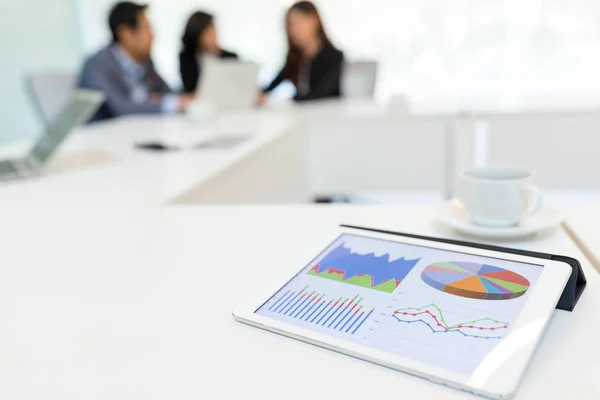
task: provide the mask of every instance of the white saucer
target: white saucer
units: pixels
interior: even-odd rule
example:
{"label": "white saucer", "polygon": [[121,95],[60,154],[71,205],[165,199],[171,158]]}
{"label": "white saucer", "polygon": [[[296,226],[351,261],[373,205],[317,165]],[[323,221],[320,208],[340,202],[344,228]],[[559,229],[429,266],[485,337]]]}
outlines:
{"label": "white saucer", "polygon": [[507,227],[491,227],[476,225],[472,224],[469,220],[466,211],[458,204],[454,200],[450,200],[442,205],[437,211],[435,219],[439,222],[457,231],[465,234],[482,238],[503,239],[512,239],[530,236],[543,231],[558,227],[563,222],[563,216],[558,210],[550,208],[545,208],[534,214],[524,219],[519,225]]}

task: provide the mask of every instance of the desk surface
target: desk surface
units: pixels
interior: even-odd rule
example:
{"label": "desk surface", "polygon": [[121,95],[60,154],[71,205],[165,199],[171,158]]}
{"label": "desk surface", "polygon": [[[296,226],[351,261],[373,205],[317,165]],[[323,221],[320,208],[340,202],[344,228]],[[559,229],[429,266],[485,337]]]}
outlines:
{"label": "desk surface", "polygon": [[[293,128],[294,124],[292,117],[265,112],[254,112],[228,116],[211,122],[195,122],[185,117],[172,117],[150,116],[123,118],[82,128],[68,139],[54,161],[60,162],[61,157],[84,151],[101,151],[115,159],[97,165],[85,166],[58,173],[48,172],[43,176],[25,180],[0,182],[0,197],[2,206],[31,205],[39,206],[72,205],[107,205],[112,206],[135,205],[156,205],[163,204],[195,185],[200,184],[235,164]],[[248,140],[231,149],[220,149],[186,150],[168,153],[136,150],[133,146],[135,142],[162,141],[189,146],[216,135],[241,135],[252,135]]]}
{"label": "desk surface", "polygon": [[[72,210],[0,209],[2,244],[0,278],[0,352],[1,398],[26,400],[78,398],[93,399],[231,399],[236,398],[287,399],[327,398],[336,399],[368,399],[377,394],[424,399],[467,399],[475,397],[427,381],[233,322],[231,310],[253,292],[263,279],[276,273],[264,257],[285,260],[300,244],[309,242],[315,234],[343,222],[440,235],[450,234],[430,224],[431,207],[239,207],[171,207],[159,210],[129,209]],[[566,234],[562,230],[522,243],[501,243],[506,245],[565,254],[581,259],[590,285],[573,313],[556,311],[519,389],[517,399],[599,399],[600,348],[597,344],[600,278]]]}

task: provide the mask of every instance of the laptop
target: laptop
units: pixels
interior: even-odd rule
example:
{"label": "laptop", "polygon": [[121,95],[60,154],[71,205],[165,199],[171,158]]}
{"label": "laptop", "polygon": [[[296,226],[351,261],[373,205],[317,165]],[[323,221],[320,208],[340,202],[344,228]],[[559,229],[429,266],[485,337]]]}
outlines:
{"label": "laptop", "polygon": [[257,81],[258,81],[259,68],[258,64],[229,59],[220,60],[222,59],[205,58],[201,60],[202,64],[202,76],[196,92],[199,104],[207,104],[213,107],[218,111],[222,111],[241,110],[250,108],[255,105],[259,92]]}
{"label": "laptop", "polygon": [[36,111],[44,125],[47,126],[57,117],[68,102],[73,92],[77,86],[78,76],[73,74],[63,73],[42,73],[38,74],[31,74],[27,76],[25,81],[27,92]]}
{"label": "laptop", "polygon": [[87,121],[96,111],[100,107],[104,100],[104,95],[100,92],[85,90],[75,90],[67,104],[59,114],[56,119],[47,126],[45,134],[40,137],[26,156],[19,158],[4,160],[0,160],[0,179],[4,179],[24,177],[39,174],[41,170],[47,163],[67,136],[76,126]]}

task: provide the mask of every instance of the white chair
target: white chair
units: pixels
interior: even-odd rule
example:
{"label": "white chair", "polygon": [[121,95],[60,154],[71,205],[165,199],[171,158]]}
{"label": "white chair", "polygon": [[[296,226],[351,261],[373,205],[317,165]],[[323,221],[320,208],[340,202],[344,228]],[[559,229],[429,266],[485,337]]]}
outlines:
{"label": "white chair", "polygon": [[77,76],[73,74],[61,73],[49,73],[47,74],[32,74],[27,77],[27,84],[34,103],[45,124],[49,124],[56,118],[68,101],[77,84]]}
{"label": "white chair", "polygon": [[342,69],[341,88],[342,95],[347,98],[372,98],[374,94],[376,82],[378,64],[374,61],[355,61],[353,62],[345,62]]}

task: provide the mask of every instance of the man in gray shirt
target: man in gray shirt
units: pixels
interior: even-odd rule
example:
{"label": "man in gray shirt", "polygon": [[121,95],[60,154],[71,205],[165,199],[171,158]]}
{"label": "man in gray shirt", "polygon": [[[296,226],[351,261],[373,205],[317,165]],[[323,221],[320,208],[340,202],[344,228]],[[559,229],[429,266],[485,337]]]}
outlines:
{"label": "man in gray shirt", "polygon": [[79,87],[89,89],[102,91],[106,97],[105,103],[90,121],[97,121],[132,114],[145,114],[174,113],[185,111],[194,99],[194,95],[178,95],[173,92],[155,70],[150,57],[153,39],[152,29],[145,13],[147,6],[126,2],[119,2],[110,11],[109,24],[114,42],[87,60],[80,75]]}

